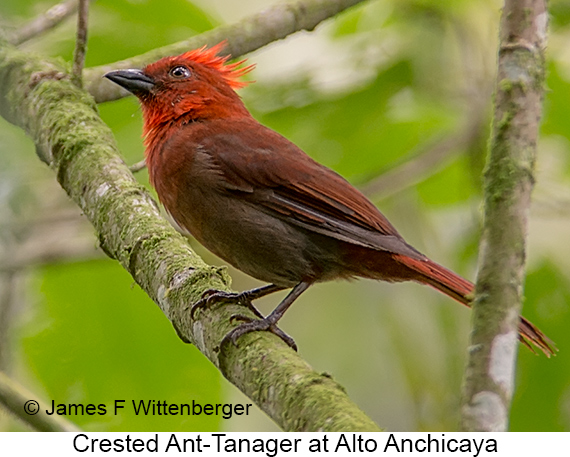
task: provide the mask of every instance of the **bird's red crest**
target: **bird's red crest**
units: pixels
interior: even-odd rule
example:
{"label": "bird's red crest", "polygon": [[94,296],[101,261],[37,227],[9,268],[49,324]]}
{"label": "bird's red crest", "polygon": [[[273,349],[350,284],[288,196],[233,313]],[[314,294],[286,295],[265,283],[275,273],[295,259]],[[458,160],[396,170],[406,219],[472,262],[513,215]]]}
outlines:
{"label": "bird's red crest", "polygon": [[254,65],[249,65],[245,67],[237,68],[247,60],[245,59],[238,62],[230,64],[225,63],[230,59],[230,55],[221,56],[217,54],[226,46],[226,41],[222,41],[216,45],[209,48],[205,45],[198,49],[186,52],[179,57],[181,57],[209,67],[221,74],[226,81],[232,88],[237,89],[244,87],[248,83],[238,79],[249,72],[254,68]]}

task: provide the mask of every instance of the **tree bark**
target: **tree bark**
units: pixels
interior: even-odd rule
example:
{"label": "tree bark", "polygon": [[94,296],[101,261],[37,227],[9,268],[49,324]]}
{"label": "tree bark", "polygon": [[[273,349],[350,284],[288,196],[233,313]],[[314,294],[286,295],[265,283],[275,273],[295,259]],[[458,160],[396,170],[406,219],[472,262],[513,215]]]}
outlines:
{"label": "tree bark", "polygon": [[485,209],[483,234],[480,246],[480,263],[473,309],[473,328],[463,391],[461,429],[468,431],[502,431],[508,429],[508,416],[513,390],[518,329],[523,290],[527,225],[530,197],[534,182],[534,168],[539,125],[541,115],[545,73],[544,54],[546,43],[548,15],[545,0],[506,0],[502,16],[499,49],[495,107],[490,152],[485,174]]}

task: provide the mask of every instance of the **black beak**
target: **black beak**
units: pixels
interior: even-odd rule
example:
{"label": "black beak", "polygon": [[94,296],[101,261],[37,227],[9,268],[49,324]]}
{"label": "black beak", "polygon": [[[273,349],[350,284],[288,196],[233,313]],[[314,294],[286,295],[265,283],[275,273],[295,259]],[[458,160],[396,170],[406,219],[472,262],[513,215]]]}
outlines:
{"label": "black beak", "polygon": [[110,80],[136,95],[140,95],[151,91],[155,85],[155,83],[153,79],[146,75],[141,70],[135,69],[129,69],[125,70],[117,70],[106,73],[104,76]]}

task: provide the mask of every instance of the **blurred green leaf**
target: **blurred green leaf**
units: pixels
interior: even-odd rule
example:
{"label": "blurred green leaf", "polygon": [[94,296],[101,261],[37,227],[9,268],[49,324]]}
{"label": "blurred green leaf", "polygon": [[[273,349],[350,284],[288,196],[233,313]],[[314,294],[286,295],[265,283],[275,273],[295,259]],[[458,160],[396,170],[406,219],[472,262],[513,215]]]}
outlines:
{"label": "blurred green leaf", "polygon": [[[220,374],[196,348],[182,343],[158,307],[133,283],[129,275],[116,263],[105,260],[46,267],[39,279],[41,283],[42,298],[38,301],[33,317],[23,329],[23,346],[30,366],[48,393],[48,399],[60,403],[106,404],[108,414],[68,418],[89,430],[129,431],[214,431],[219,429],[221,418],[217,416],[137,416],[130,407],[131,401],[152,400],[174,403],[222,403]],[[114,400],[126,399],[125,408],[116,417],[113,412]]]}
{"label": "blurred green leaf", "polygon": [[567,323],[570,318],[570,279],[561,271],[560,267],[546,259],[541,266],[528,274],[525,286],[525,300],[523,312],[528,319],[540,328],[554,341],[561,353],[549,360],[540,353],[537,357],[521,346],[517,379],[517,388],[514,396],[510,422],[512,431],[567,431],[570,426],[570,365],[567,361],[570,338]]}
{"label": "blurred green leaf", "polygon": [[412,89],[413,75],[408,61],[395,64],[379,73],[377,78],[365,88],[334,98],[312,93],[304,82],[286,88],[272,87],[258,87],[251,97],[264,98],[266,93],[273,92],[269,97],[279,98],[273,104],[289,104],[296,100],[309,99],[309,104],[302,106],[285,106],[270,112],[256,112],[256,119],[284,135],[320,162],[334,169],[356,183],[365,181],[383,169],[391,167],[424,139],[448,129],[456,119],[435,100],[417,93]]}
{"label": "blurred green leaf", "polygon": [[446,206],[469,201],[473,195],[477,193],[479,189],[475,187],[473,181],[467,177],[471,170],[471,164],[467,156],[462,156],[442,170],[433,174],[417,186],[417,190],[424,203],[436,206]]}

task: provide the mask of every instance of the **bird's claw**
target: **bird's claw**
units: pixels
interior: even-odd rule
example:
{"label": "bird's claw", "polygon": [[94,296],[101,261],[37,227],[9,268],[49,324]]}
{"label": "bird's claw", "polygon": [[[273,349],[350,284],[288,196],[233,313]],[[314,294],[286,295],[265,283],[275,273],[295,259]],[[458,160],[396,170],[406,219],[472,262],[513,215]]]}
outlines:
{"label": "bird's claw", "polygon": [[230,317],[231,321],[242,321],[243,323],[226,334],[222,340],[221,345],[222,346],[226,343],[231,343],[236,347],[238,347],[237,340],[244,335],[256,331],[268,331],[274,334],[284,341],[288,346],[297,352],[297,346],[294,340],[273,323],[266,319],[255,319],[242,315],[237,314]]}
{"label": "bird's claw", "polygon": [[234,346],[238,346],[237,342],[238,338],[245,334],[256,331],[268,331],[274,334],[280,338],[289,346],[297,352],[297,346],[294,340],[288,335],[275,325],[273,321],[266,318],[256,309],[251,302],[251,296],[248,291],[240,293],[230,293],[211,289],[204,292],[199,301],[192,306],[190,314],[193,320],[196,311],[210,306],[219,301],[224,300],[231,301],[240,305],[245,306],[253,312],[258,319],[256,319],[240,314],[235,314],[230,317],[231,322],[239,321],[243,323],[232,330],[222,339],[221,346],[230,341]]}
{"label": "bird's claw", "polygon": [[256,320],[254,319],[244,315],[239,314],[235,314],[230,317],[230,322],[240,321],[246,323],[250,323]]}
{"label": "bird's claw", "polygon": [[253,312],[258,318],[263,319],[263,315],[253,306],[247,292],[237,293],[226,292],[213,289],[209,289],[204,292],[201,297],[191,308],[190,313],[191,318],[193,319],[197,310],[206,308],[222,300],[231,301],[239,305],[245,306]]}
{"label": "bird's claw", "polygon": [[236,298],[239,298],[239,294],[225,292],[213,289],[209,289],[204,292],[201,297],[192,307],[190,313],[191,318],[194,319],[195,318],[195,314],[198,309],[204,309],[212,305],[221,300],[236,300]]}

